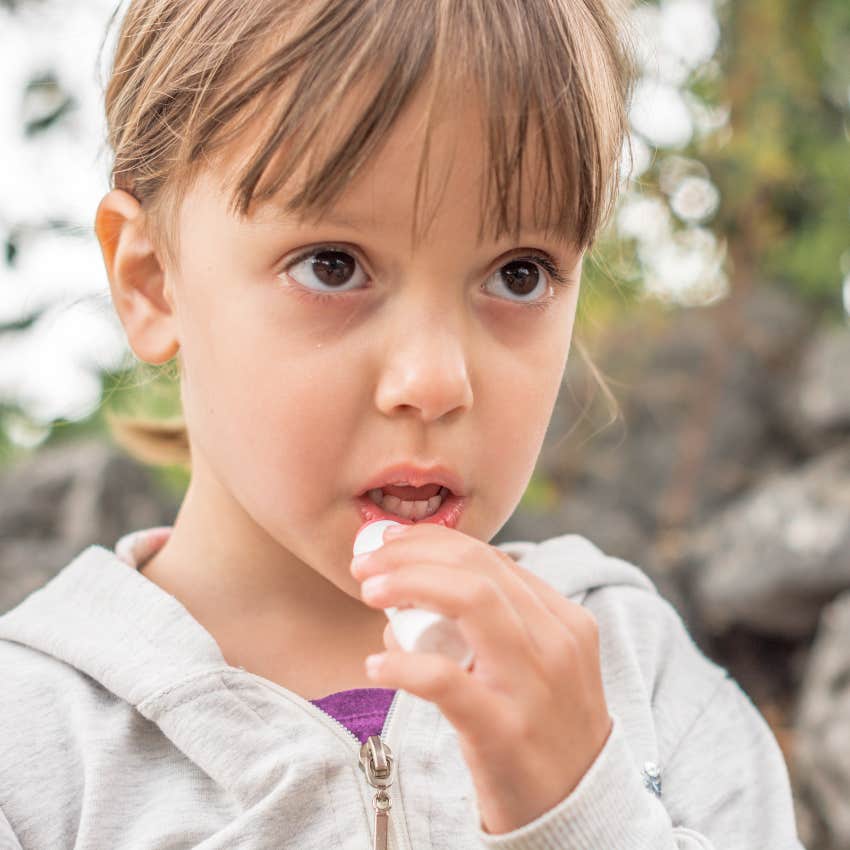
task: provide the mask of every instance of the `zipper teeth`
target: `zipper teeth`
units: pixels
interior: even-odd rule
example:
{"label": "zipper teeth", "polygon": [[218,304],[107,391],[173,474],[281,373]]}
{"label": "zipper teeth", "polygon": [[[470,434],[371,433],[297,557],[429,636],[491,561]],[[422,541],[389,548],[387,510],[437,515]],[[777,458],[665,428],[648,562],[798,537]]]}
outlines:
{"label": "zipper teeth", "polygon": [[[323,720],[329,720],[345,732],[346,736],[355,742],[358,754],[361,743],[358,737],[344,724],[335,717],[329,714],[312,702],[293,692],[287,690],[263,677],[248,671],[243,671],[260,684],[292,701],[307,705],[313,712],[319,712]],[[391,720],[395,713],[400,691],[396,690],[384,721],[380,735],[382,739],[387,740]]]}
{"label": "zipper teeth", "polygon": [[[330,721],[345,732],[347,738],[353,740],[357,758],[359,758],[361,743],[358,737],[348,728],[342,722],[308,700],[259,675],[243,670],[250,677],[263,686],[285,697],[288,701],[306,705],[312,711],[321,715],[323,721]],[[379,738],[387,744],[392,719],[394,718],[401,691],[397,689],[390,704]],[[406,829],[402,829],[398,821],[398,815],[390,820],[390,830],[401,845],[401,850],[410,850],[410,844]],[[397,777],[397,764],[394,768]]]}

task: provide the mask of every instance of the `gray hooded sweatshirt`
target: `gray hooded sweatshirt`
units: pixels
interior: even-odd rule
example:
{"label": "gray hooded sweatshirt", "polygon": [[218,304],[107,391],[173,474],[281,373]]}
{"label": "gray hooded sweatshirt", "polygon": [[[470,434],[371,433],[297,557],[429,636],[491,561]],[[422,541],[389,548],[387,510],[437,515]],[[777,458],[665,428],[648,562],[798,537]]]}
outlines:
{"label": "gray hooded sweatshirt", "polygon": [[[299,694],[226,662],[215,639],[176,599],[105,547],[91,546],[0,620],[0,849],[5,850],[282,850],[367,850],[373,846],[376,792],[360,762],[361,743],[346,727]],[[588,608],[599,624],[602,675],[613,729],[605,745],[577,787],[557,805],[513,832],[493,836],[481,830],[474,788],[453,728],[434,704],[397,690],[379,739],[392,752],[388,844],[390,850],[710,850],[799,850],[788,773],[779,747],[764,719],[727,671],[702,655],[676,612],[638,567],[603,553],[584,537],[568,534],[539,543],[508,543],[498,546],[565,595]]]}

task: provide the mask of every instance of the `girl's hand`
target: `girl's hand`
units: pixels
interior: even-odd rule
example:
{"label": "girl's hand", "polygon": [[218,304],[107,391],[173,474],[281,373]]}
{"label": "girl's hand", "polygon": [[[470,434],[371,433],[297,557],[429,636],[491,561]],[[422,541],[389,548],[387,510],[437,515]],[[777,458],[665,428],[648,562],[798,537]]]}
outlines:
{"label": "girl's hand", "polygon": [[[352,574],[362,582],[362,599],[372,607],[420,607],[454,618],[476,657],[469,672],[441,654],[400,651],[389,625],[383,636],[389,651],[379,655],[380,665],[368,673],[378,687],[400,688],[436,704],[458,733],[462,753],[475,785],[483,831],[494,834],[512,831],[536,819],[571,793],[599,754],[613,728],[602,685],[597,624],[593,616],[496,548],[456,530],[429,522],[386,530],[383,546],[352,566]],[[364,580],[379,576],[375,583]]]}

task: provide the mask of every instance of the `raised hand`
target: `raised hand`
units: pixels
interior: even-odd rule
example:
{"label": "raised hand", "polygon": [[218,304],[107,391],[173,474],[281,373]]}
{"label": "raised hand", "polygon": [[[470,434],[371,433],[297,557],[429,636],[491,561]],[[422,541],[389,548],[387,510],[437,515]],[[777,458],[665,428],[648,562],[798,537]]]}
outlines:
{"label": "raised hand", "polygon": [[597,624],[592,614],[513,561],[506,552],[454,529],[429,522],[386,530],[384,547],[352,560],[351,572],[360,582],[363,602],[376,608],[416,606],[454,617],[476,656],[468,672],[441,654],[400,651],[388,626],[383,636],[389,651],[377,656],[380,664],[366,668],[376,686],[401,689],[435,703],[457,731],[462,752],[475,784],[482,829],[492,835],[512,831],[536,819],[571,793],[599,754],[613,728],[602,685]]}

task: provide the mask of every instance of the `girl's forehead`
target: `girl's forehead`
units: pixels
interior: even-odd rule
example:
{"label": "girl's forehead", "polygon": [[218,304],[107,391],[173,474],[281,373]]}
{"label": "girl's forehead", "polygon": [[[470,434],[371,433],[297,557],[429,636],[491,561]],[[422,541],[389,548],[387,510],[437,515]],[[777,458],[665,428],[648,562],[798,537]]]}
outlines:
{"label": "girl's forehead", "polygon": [[[292,209],[291,202],[315,175],[318,164],[341,143],[348,121],[360,114],[358,103],[347,104],[343,113],[327,121],[327,133],[320,133],[321,141],[273,196],[254,202],[247,218],[258,223],[319,224],[333,225],[363,232],[391,231],[390,225],[407,220],[419,210],[426,219],[447,213],[456,221],[473,223],[478,243],[485,240],[484,229],[489,161],[487,146],[487,106],[471,94],[451,108],[447,106],[434,112],[430,127],[426,120],[427,90],[422,90],[411,100],[384,137],[330,203]],[[530,126],[531,141],[524,149],[525,164],[520,178],[518,231],[541,233],[547,228],[535,218],[534,199],[542,190],[542,150]],[[234,187],[233,177],[255,156],[258,140],[267,129],[259,119],[214,167],[214,175],[219,181],[220,200],[225,204]],[[289,155],[293,142],[282,143],[268,167],[272,171]],[[420,185],[418,169],[424,167]],[[551,231],[548,238],[558,238]]]}

